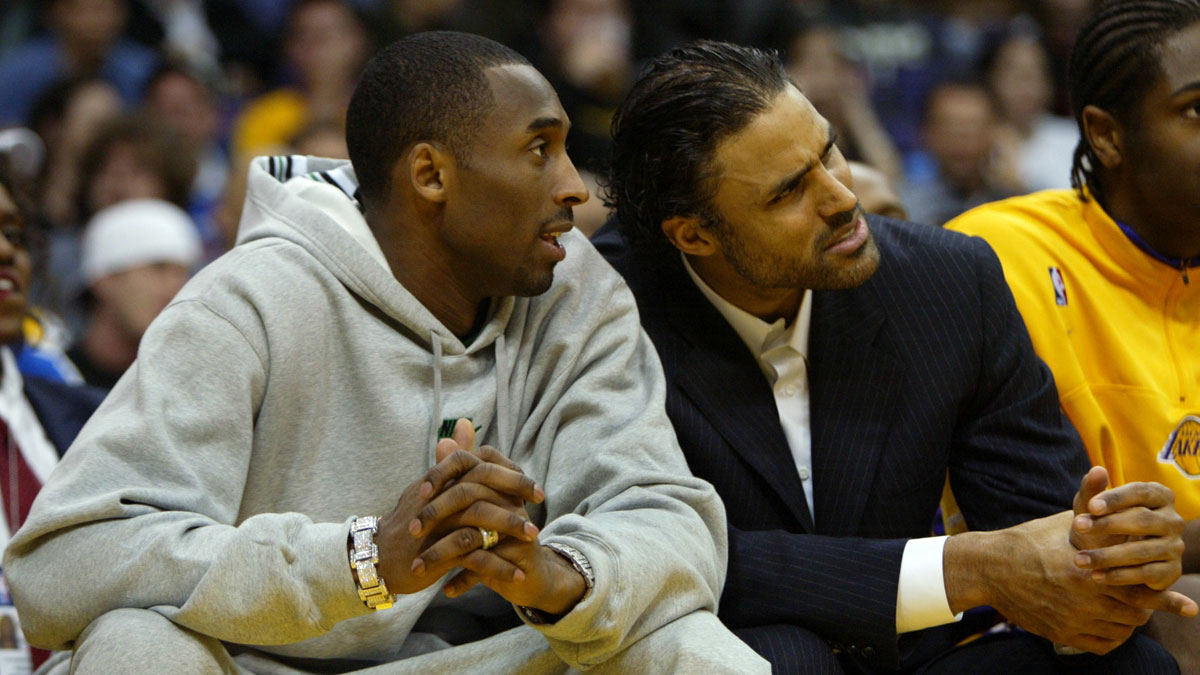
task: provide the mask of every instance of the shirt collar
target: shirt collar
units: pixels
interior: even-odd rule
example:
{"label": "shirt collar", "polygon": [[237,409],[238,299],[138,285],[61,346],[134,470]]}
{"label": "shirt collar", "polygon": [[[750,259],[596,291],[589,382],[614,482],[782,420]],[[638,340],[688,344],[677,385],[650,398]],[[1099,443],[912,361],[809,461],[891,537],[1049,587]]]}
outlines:
{"label": "shirt collar", "polygon": [[785,344],[807,359],[807,351],[811,318],[812,293],[810,289],[805,290],[797,315],[789,327],[782,318],[770,324],[738,307],[722,297],[702,280],[689,263],[686,256],[681,251],[680,255],[686,271],[699,290],[722,315],[756,357],[761,357],[763,353],[775,347]]}
{"label": "shirt collar", "polygon": [[1181,273],[1181,269],[1159,260],[1150,254],[1129,237],[1125,230],[1104,209],[1090,192],[1085,192],[1087,199],[1081,203],[1083,218],[1087,231],[1103,251],[1111,258],[1112,264],[1121,270],[1112,273],[1128,275],[1127,283],[1140,285],[1150,282],[1167,285],[1174,283]]}
{"label": "shirt collar", "polygon": [[1131,242],[1149,256],[1177,270],[1183,270],[1190,267],[1200,266],[1200,258],[1185,259],[1181,258],[1173,258],[1160,253],[1147,242],[1129,225],[1121,221],[1113,219],[1115,223]]}
{"label": "shirt collar", "polygon": [[0,395],[7,400],[23,396],[23,381],[14,355],[8,345],[0,346],[0,367],[4,368],[0,379]]}

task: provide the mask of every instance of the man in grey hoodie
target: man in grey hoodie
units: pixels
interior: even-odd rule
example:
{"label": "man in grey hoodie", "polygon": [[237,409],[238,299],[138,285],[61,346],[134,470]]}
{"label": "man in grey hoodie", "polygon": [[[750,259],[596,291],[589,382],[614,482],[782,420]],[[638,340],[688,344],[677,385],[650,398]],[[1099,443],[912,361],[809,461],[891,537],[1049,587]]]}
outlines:
{"label": "man in grey hoodie", "polygon": [[664,408],[664,377],[624,284],[571,225],[571,210],[588,196],[564,149],[568,121],[549,83],[517,54],[482,38],[448,32],[413,35],[380,52],[366,68],[346,117],[352,165],[313,158],[260,158],[253,163],[238,247],[197,274],[148,330],[136,361],[68,453],[5,554],[3,567],[32,644],[74,652],[73,666],[85,672],[418,672],[560,672],[597,666],[628,672],[766,671],[766,664],[721,626],[713,614],[725,573],[725,511],[710,485],[689,475]]}

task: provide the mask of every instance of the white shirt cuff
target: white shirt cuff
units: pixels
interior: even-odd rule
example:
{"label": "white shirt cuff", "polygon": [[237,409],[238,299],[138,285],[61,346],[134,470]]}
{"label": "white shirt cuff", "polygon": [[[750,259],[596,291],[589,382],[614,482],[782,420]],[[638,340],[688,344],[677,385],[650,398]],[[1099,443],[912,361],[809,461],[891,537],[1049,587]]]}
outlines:
{"label": "white shirt cuff", "polygon": [[900,634],[958,621],[963,615],[951,613],[945,588],[943,570],[943,550],[947,536],[908,540],[903,553],[897,593],[896,616],[897,633]]}

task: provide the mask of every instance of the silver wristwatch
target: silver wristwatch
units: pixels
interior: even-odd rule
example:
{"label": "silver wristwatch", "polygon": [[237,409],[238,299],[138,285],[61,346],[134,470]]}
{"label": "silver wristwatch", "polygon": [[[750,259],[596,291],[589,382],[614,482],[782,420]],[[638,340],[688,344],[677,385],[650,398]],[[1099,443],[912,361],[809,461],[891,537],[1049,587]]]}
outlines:
{"label": "silver wristwatch", "polygon": [[562,543],[552,542],[545,545],[567,559],[584,579],[586,587],[582,600],[587,598],[591,591],[594,585],[594,574],[589,561],[579,550],[571,546]]}
{"label": "silver wristwatch", "polygon": [[[595,579],[591,565],[585,555],[577,549],[569,545],[556,542],[552,542],[544,545],[568,560],[577,572],[583,577],[585,584],[585,592],[578,602],[583,602],[590,594],[593,588]],[[540,625],[556,623],[562,616],[552,616],[534,608],[523,606],[518,606],[519,611],[532,624]]]}
{"label": "silver wristwatch", "polygon": [[350,568],[357,574],[357,591],[359,596],[369,609],[380,610],[390,608],[394,602],[394,595],[389,593],[384,581],[378,574],[375,566],[378,562],[378,550],[374,540],[378,525],[378,518],[374,516],[354,517],[350,531],[353,546],[349,555]]}

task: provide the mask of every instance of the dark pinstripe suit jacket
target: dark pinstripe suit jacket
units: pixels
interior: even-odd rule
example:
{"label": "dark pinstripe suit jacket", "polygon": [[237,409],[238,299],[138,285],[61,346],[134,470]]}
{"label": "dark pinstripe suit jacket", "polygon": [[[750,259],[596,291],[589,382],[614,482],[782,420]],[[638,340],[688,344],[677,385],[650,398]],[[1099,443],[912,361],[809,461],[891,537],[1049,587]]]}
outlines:
{"label": "dark pinstripe suit jacket", "polygon": [[667,408],[693,472],[714,484],[727,507],[730,542],[729,570],[719,616],[733,628],[785,623],[803,626],[838,646],[851,646],[876,666],[893,667],[914,645],[949,640],[948,631],[934,629],[905,637],[903,651],[895,633],[895,601],[900,563],[906,539],[928,535],[947,473],[969,527],[978,530],[1001,528],[1067,508],[1088,462],[1077,436],[1061,414],[1052,377],[1034,352],[995,255],[984,241],[926,226],[868,217],[882,256],[879,271],[856,289],[814,292],[809,360],[815,522],[809,511],[768,383],[745,344],[692,283],[676,253],[650,255],[629,249],[609,224],[593,240],[633,289],[645,328],[658,349],[667,378]]}

